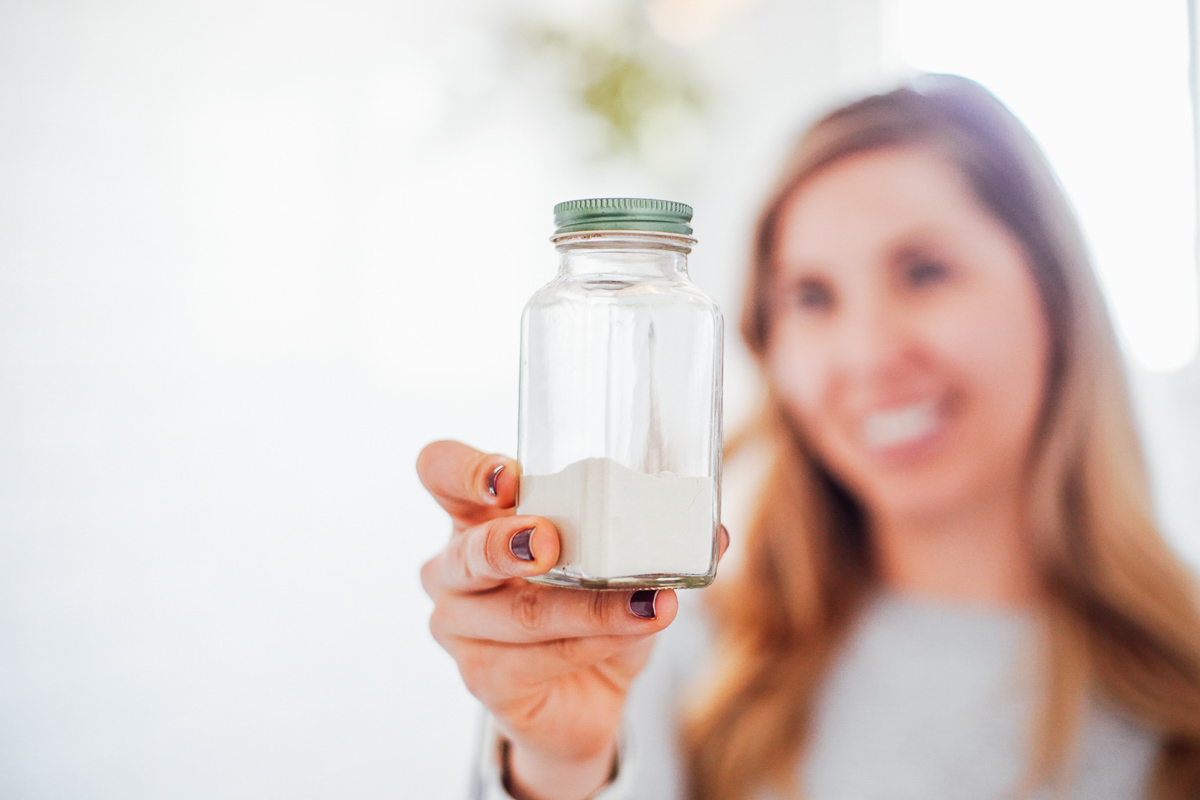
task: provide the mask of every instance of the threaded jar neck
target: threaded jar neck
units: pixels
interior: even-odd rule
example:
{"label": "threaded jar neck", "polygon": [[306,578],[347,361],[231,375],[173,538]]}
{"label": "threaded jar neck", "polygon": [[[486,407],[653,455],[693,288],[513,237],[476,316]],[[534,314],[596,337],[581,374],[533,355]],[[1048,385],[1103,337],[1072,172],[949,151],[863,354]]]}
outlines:
{"label": "threaded jar neck", "polygon": [[687,257],[695,243],[693,238],[679,234],[642,231],[617,230],[613,231],[590,231],[556,234],[552,239],[560,255],[560,275],[572,276],[605,274],[640,279],[687,276]]}

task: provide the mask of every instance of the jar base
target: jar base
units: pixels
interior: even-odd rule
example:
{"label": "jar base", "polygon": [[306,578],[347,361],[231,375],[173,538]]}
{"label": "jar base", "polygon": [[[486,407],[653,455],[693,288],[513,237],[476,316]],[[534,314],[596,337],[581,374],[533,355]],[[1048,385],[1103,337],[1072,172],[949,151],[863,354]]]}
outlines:
{"label": "jar base", "polygon": [[604,578],[588,577],[570,573],[555,567],[549,572],[539,576],[527,577],[528,582],[565,588],[589,590],[611,591],[637,589],[679,589],[702,588],[712,583],[716,574],[653,574]]}

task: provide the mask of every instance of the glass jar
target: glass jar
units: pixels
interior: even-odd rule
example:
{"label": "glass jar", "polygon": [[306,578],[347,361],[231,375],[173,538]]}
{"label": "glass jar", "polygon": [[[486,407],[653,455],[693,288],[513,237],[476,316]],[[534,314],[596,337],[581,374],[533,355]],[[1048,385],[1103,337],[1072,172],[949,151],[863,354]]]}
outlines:
{"label": "glass jar", "polygon": [[693,246],[690,207],[681,203],[641,199],[592,199],[559,203],[554,210],[557,229],[552,239],[561,258],[557,277],[532,296],[523,313],[518,456],[522,468],[517,513],[543,516],[557,525],[562,547],[557,565],[535,582],[589,589],[680,588],[707,586],[715,577],[720,508],[723,319],[717,304],[688,278],[687,257]]}

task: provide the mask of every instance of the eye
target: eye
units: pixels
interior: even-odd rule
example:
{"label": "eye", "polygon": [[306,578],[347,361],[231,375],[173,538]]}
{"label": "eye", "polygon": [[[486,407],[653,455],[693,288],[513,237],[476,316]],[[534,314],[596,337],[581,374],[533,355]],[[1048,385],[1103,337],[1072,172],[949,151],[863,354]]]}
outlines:
{"label": "eye", "polygon": [[949,270],[946,265],[935,259],[922,257],[914,259],[905,265],[903,271],[904,280],[911,287],[920,288],[943,281],[949,276]]}
{"label": "eye", "polygon": [[791,293],[791,302],[794,307],[806,311],[823,311],[833,307],[834,299],[832,288],[823,281],[816,279],[805,279],[796,283]]}

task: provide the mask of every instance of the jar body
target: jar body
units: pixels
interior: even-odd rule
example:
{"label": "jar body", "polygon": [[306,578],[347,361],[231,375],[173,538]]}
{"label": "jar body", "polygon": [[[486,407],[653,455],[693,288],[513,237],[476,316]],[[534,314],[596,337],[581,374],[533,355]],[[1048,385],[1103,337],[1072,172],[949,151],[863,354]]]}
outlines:
{"label": "jar body", "polygon": [[558,277],[534,295],[523,313],[518,456],[522,469],[517,513],[547,517],[558,527],[562,547],[558,565],[535,582],[590,589],[704,587],[715,578],[720,510],[723,321],[717,304],[686,277],[686,257],[691,240],[666,235],[593,232],[558,244],[563,260]]}

